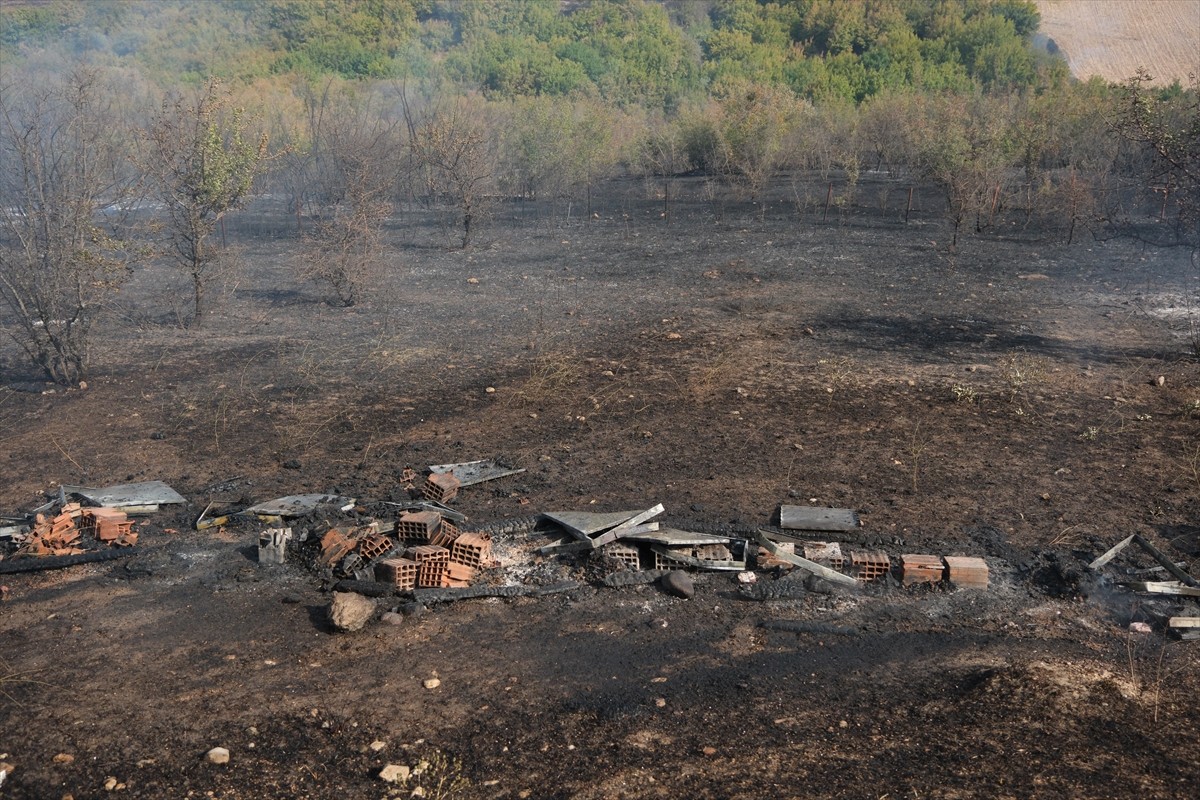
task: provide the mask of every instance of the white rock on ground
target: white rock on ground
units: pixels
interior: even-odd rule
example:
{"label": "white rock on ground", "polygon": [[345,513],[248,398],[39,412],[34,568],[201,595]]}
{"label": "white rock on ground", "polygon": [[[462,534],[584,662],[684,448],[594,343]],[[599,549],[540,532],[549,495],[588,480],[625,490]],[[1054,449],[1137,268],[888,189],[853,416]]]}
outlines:
{"label": "white rock on ground", "polygon": [[378,776],[381,780],[391,783],[401,783],[406,781],[410,775],[410,767],[402,765],[388,764],[380,772]]}
{"label": "white rock on ground", "polygon": [[206,761],[212,764],[227,764],[230,759],[230,753],[228,749],[221,747],[213,747],[205,756]]}

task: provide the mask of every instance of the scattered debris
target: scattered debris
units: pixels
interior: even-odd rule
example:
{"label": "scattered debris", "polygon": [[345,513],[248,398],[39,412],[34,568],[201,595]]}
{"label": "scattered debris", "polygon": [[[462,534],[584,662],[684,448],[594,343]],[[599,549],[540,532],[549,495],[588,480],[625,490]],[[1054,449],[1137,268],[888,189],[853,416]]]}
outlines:
{"label": "scattered debris", "polygon": [[1088,569],[1095,570],[1108,563],[1126,547],[1131,543],[1135,543],[1159,563],[1163,568],[1180,582],[1190,587],[1200,587],[1200,582],[1193,578],[1140,534],[1134,534],[1120,541],[1109,550],[1088,565]]}
{"label": "scattered debris", "polygon": [[0,574],[7,574],[39,571],[63,568],[80,564],[95,563],[127,557],[139,552],[136,548],[123,548],[121,549],[95,550],[72,555],[56,556],[50,556],[33,559],[6,559],[0,563]]}
{"label": "scattered debris", "polygon": [[1193,640],[1200,639],[1200,617],[1171,617],[1168,621],[1168,630],[1183,640]]}

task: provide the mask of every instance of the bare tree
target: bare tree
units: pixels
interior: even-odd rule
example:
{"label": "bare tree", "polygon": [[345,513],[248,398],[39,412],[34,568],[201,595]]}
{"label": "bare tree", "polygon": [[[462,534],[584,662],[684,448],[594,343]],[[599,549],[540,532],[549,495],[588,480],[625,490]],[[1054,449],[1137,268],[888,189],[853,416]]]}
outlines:
{"label": "bare tree", "polygon": [[135,172],[128,167],[129,142],[116,122],[107,99],[111,94],[96,70],[76,67],[57,85],[37,87],[0,86],[0,297],[10,317],[5,326],[30,359],[51,381],[74,385],[88,373],[91,328],[125,280],[138,253],[127,241],[126,215],[137,186]]}
{"label": "bare tree", "polygon": [[410,147],[416,163],[424,168],[434,194],[449,198],[461,217],[463,249],[470,245],[478,218],[486,208],[496,183],[497,144],[488,127],[485,113],[466,98],[430,107],[419,117],[402,97],[405,118],[411,132]]}
{"label": "bare tree", "polygon": [[244,109],[230,107],[229,96],[215,77],[193,98],[167,98],[144,134],[148,146],[144,162],[167,214],[167,232],[172,260],[187,274],[192,284],[193,324],[199,327],[207,310],[206,289],[222,265],[221,252],[209,241],[221,219],[244,201],[267,159],[267,133],[250,137]]}
{"label": "bare tree", "polygon": [[397,123],[382,116],[371,102],[370,96],[356,98],[343,94],[336,97],[328,109],[310,115],[310,119],[323,121],[313,126],[309,138],[315,155],[314,184],[317,213],[316,225],[306,238],[315,257],[307,256],[303,274],[327,286],[341,305],[352,306],[358,301],[367,285],[381,277],[384,256],[383,225],[394,212],[393,196],[400,166],[401,150]]}

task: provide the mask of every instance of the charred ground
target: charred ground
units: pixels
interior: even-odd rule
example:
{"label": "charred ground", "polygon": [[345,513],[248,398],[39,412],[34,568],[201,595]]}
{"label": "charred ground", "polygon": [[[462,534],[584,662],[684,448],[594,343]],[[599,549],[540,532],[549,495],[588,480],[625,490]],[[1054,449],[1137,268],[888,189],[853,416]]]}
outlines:
{"label": "charred ground", "polygon": [[[1122,571],[1153,566],[1130,553],[1099,578],[1083,566],[1129,532],[1141,532],[1196,571],[1200,376],[1188,336],[1197,292],[1187,253],[1122,239],[1064,246],[1053,229],[1015,223],[966,240],[951,254],[935,207],[902,224],[903,209],[860,206],[842,219],[786,204],[712,206],[688,183],[669,213],[633,182],[615,185],[593,219],[535,204],[497,205],[485,243],[462,252],[436,212],[413,211],[392,231],[395,266],[365,304],[340,310],[293,277],[299,252],[291,218],[263,207],[231,221],[229,233],[248,269],[200,334],[173,325],[178,289],[170,272],[149,270],[132,282],[98,344],[88,389],[46,394],[0,389],[0,505],[27,509],[55,485],[166,479],[192,506],[145,522],[139,555],[117,564],[11,577],[0,613],[2,752],[17,769],[2,788],[12,797],[101,797],[110,775],[133,797],[388,797],[379,767],[429,760],[461,797],[1185,797],[1200,778],[1194,698],[1200,679],[1196,645],[1126,632],[1129,621],[1197,611],[1194,601],[1144,600],[1112,584]],[[405,467],[498,456],[529,471],[464,490],[456,506],[479,523],[543,510],[643,508],[660,501],[680,527],[747,528],[768,523],[779,502],[858,508],[865,524],[857,538],[887,551],[980,554],[992,569],[987,593],[872,588],[857,596],[818,594],[766,604],[740,599],[729,577],[706,575],[688,602],[647,587],[612,590],[592,585],[563,597],[465,602],[343,636],[327,630],[320,581],[299,567],[259,568],[251,526],[196,533],[189,524],[209,500],[246,501],[311,490],[387,500]],[[538,565],[538,576],[594,577],[596,566],[565,561]],[[498,541],[514,559],[547,539],[535,536]],[[30,382],[11,349],[1,355],[12,386]],[[202,764],[203,753],[220,744],[234,753],[227,768]],[[813,623],[800,633],[768,627],[782,619]]]}

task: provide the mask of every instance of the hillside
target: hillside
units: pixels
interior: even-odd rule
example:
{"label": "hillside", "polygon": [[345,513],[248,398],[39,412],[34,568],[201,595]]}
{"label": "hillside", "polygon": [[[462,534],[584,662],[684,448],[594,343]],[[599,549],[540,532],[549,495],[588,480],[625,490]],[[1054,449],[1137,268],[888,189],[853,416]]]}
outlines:
{"label": "hillside", "polygon": [[1038,0],[1037,5],[1042,17],[1040,31],[1053,41],[1068,63],[1073,74],[1082,80],[1097,75],[1109,81],[1123,81],[1141,68],[1147,69],[1158,84],[1169,84],[1176,79],[1186,84],[1190,75],[1200,74],[1200,0]]}

